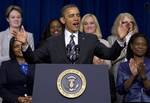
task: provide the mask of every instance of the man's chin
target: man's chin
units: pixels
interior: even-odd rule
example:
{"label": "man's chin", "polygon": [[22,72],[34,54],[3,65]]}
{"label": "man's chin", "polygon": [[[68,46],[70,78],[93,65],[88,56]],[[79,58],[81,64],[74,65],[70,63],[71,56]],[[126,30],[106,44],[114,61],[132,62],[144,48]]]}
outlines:
{"label": "man's chin", "polygon": [[75,32],[79,31],[79,28],[77,28],[72,31]]}

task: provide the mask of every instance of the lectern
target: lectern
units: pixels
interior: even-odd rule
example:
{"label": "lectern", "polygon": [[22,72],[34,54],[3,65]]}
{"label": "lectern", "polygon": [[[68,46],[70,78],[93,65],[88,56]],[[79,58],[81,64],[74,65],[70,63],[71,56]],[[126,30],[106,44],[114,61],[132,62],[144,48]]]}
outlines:
{"label": "lectern", "polygon": [[[37,64],[36,66],[35,77],[33,93],[33,103],[111,103],[110,91],[109,82],[109,78],[108,67],[104,65],[81,64]],[[85,78],[84,77],[85,80],[83,84],[82,82],[83,77],[81,76],[77,77],[75,72],[75,77],[74,75],[74,71],[73,73],[67,74],[70,69],[72,73],[72,70],[79,71],[79,75],[82,74]],[[73,96],[81,89],[83,89],[79,87],[83,85],[84,84],[83,88],[84,87],[85,87],[81,94],[76,96],[76,97],[69,97],[70,94],[68,93],[72,92],[73,94]],[[63,90],[63,88],[66,93],[67,96],[64,96],[60,90],[62,90]],[[62,85],[61,89],[58,87]],[[59,82],[62,80],[64,82]],[[66,71],[68,72],[63,72]],[[80,78],[79,80],[77,79]]]}

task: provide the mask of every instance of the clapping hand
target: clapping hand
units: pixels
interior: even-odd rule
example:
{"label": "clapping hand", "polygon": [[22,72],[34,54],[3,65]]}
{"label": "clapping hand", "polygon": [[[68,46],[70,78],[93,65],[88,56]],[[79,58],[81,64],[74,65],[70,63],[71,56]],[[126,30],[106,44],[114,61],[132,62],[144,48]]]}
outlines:
{"label": "clapping hand", "polygon": [[120,24],[117,31],[118,32],[118,36],[119,40],[124,40],[124,39],[128,33],[130,28],[128,24],[126,24],[120,23]]}
{"label": "clapping hand", "polygon": [[129,64],[130,70],[133,76],[137,76],[138,74],[137,66],[138,66],[134,59],[131,58],[129,62]]}
{"label": "clapping hand", "polygon": [[18,99],[19,103],[32,103],[32,97],[30,96],[22,96],[18,97]]}
{"label": "clapping hand", "polygon": [[139,63],[138,66],[137,70],[138,70],[140,76],[142,77],[146,75],[145,72],[145,67],[144,63]]}
{"label": "clapping hand", "polygon": [[13,31],[12,33],[16,39],[18,41],[22,43],[22,44],[26,44],[27,42],[27,33],[24,28],[25,27],[21,26],[21,30],[17,32],[18,31]]}
{"label": "clapping hand", "polygon": [[133,76],[140,75],[138,76],[142,77],[146,76],[145,71],[145,66],[143,62],[139,62],[137,63],[134,59],[130,59],[130,60],[129,64],[130,68],[131,71]]}

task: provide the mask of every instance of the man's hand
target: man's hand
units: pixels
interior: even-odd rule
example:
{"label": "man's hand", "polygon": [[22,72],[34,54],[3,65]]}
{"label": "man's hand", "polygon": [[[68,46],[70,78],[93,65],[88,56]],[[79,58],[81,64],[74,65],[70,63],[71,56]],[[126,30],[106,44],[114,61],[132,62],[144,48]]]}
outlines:
{"label": "man's hand", "polygon": [[107,63],[103,60],[105,59],[101,59],[96,56],[94,56],[93,60],[93,64],[105,64]]}
{"label": "man's hand", "polygon": [[32,103],[32,97],[30,96],[22,96],[18,97],[18,99],[19,103]]}

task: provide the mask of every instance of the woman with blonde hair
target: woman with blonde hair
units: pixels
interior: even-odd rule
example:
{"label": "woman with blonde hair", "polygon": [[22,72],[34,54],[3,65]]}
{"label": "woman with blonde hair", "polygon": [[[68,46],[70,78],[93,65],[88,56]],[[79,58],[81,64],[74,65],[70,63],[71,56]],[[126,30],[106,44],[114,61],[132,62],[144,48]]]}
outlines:
{"label": "woman with blonde hair", "polygon": [[[112,25],[112,30],[111,31],[112,35],[108,37],[108,42],[112,45],[117,38],[116,37],[118,36],[116,36],[118,33],[118,28],[120,25],[124,26],[128,26],[129,29],[128,34],[128,36],[129,34],[131,38],[131,34],[137,33],[138,31],[138,27],[136,22],[133,16],[129,13],[120,13],[117,17],[115,21],[114,22],[113,27]],[[128,38],[127,43],[129,40]]]}
{"label": "woman with blonde hair", "polygon": [[112,27],[111,33],[113,34],[108,37],[108,43],[109,41],[110,45],[113,45],[114,41],[117,39],[118,29],[120,26],[125,27],[129,28],[128,29],[128,33],[125,38],[126,46],[122,51],[120,55],[116,60],[112,62],[113,69],[112,70],[114,71],[112,71],[114,74],[115,79],[116,79],[117,73],[118,63],[119,65],[121,61],[122,62],[126,61],[125,57],[126,53],[126,49],[131,36],[137,32],[138,32],[138,27],[136,22],[133,16],[129,13],[120,13],[117,17],[115,21],[114,22],[113,26]]}
{"label": "woman with blonde hair", "polygon": [[[103,39],[102,40],[102,35],[98,21],[95,15],[91,14],[88,14],[84,15],[81,21],[80,27],[80,31],[83,32],[92,34],[96,35],[98,39],[99,39],[102,44],[104,44],[104,46],[110,47],[109,43],[107,41]],[[111,66],[111,61],[110,60],[106,60],[98,58],[99,57],[94,56],[93,60],[93,64],[105,64],[109,66],[110,69]]]}
{"label": "woman with blonde hair", "polygon": [[[94,23],[95,27],[93,30],[95,30],[91,32],[94,33],[98,38],[102,38],[102,34],[101,31],[100,26],[97,19],[95,15],[91,14],[85,14],[82,18],[80,26],[80,30],[81,32],[85,32],[84,29],[85,31],[84,26],[85,24],[86,26],[85,20],[86,18],[91,17],[92,18],[94,22],[90,22],[93,23]],[[92,33],[89,31],[93,29],[92,28],[90,29],[85,30],[88,32],[86,33]]]}
{"label": "woman with blonde hair", "polygon": [[[113,44],[117,38],[118,31],[120,27],[127,27],[128,29],[128,33],[125,38],[125,43],[126,45],[124,49],[122,50],[120,55],[116,60],[112,61],[112,69],[111,69],[114,76],[115,81],[116,83],[118,68],[119,64],[126,61],[127,60],[126,57],[127,46],[131,36],[136,33],[138,32],[138,27],[136,22],[133,16],[129,13],[120,13],[117,17],[113,24],[111,32],[113,34],[107,37],[109,38],[107,38],[109,43],[111,44],[109,45],[113,45]],[[117,103],[122,103],[122,98],[118,93],[117,96]]]}

